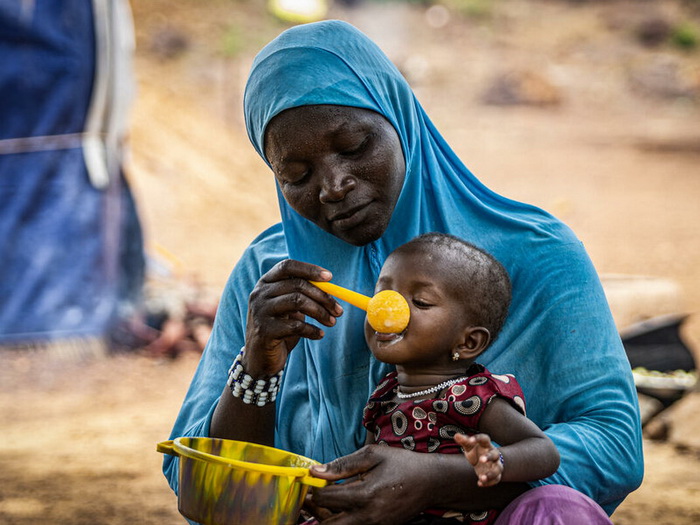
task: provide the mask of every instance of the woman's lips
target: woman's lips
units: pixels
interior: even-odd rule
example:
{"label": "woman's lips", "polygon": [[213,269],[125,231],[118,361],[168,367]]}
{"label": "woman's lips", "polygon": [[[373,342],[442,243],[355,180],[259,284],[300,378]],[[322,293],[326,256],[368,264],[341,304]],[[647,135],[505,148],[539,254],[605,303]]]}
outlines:
{"label": "woman's lips", "polygon": [[364,221],[365,217],[363,211],[367,209],[370,203],[366,203],[344,212],[334,214],[329,220],[333,227],[341,231],[350,229],[355,227],[359,224]]}

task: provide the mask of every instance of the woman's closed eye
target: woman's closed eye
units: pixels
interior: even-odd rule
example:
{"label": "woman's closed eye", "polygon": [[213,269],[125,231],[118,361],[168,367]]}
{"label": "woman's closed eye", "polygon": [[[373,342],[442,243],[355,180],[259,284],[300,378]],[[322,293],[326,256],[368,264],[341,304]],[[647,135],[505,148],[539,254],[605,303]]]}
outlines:
{"label": "woman's closed eye", "polygon": [[299,171],[289,171],[279,174],[278,178],[282,184],[295,186],[300,185],[307,181],[309,178],[312,170]]}
{"label": "woman's closed eye", "polygon": [[351,157],[361,155],[367,148],[369,144],[370,140],[370,135],[368,135],[360,142],[350,146],[344,149],[341,154],[346,157]]}

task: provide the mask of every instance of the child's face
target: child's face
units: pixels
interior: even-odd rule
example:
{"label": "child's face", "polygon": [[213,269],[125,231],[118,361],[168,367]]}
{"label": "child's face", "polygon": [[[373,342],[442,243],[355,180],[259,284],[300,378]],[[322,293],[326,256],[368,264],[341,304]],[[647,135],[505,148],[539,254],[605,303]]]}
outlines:
{"label": "child's face", "polygon": [[377,359],[408,369],[444,371],[456,367],[452,357],[455,348],[462,343],[465,329],[469,326],[470,320],[466,318],[464,303],[460,300],[454,280],[453,264],[449,255],[428,246],[421,246],[410,251],[401,250],[389,256],[382,269],[374,293],[387,289],[399,292],[406,298],[410,308],[410,322],[403,334],[378,334],[365,321],[365,334],[368,345]]}

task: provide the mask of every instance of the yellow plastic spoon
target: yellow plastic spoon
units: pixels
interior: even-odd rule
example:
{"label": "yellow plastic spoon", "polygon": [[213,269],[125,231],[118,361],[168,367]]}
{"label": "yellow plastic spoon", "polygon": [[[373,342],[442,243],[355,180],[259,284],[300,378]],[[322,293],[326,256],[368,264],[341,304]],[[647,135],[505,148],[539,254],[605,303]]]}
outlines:
{"label": "yellow plastic spoon", "polygon": [[398,292],[391,290],[382,290],[371,298],[329,282],[309,281],[314,285],[331,295],[363,310],[367,311],[367,321],[375,331],[382,333],[400,333],[407,327],[410,319],[410,309],[404,297]]}

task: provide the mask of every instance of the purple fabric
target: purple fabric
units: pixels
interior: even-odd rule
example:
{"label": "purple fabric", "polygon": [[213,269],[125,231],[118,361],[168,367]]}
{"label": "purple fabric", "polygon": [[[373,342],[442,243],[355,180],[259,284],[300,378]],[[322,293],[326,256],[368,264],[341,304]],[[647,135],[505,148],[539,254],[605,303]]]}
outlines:
{"label": "purple fabric", "polygon": [[[499,515],[494,525],[614,525],[602,508],[589,497],[567,486],[559,485],[544,485],[529,490],[511,502]],[[311,517],[301,525],[318,525],[318,521]],[[448,521],[435,516],[435,523],[447,523]]]}
{"label": "purple fabric", "polygon": [[511,502],[501,513],[494,525],[613,525],[611,521],[603,509],[589,497],[569,487],[561,485],[544,485],[529,490]]}

